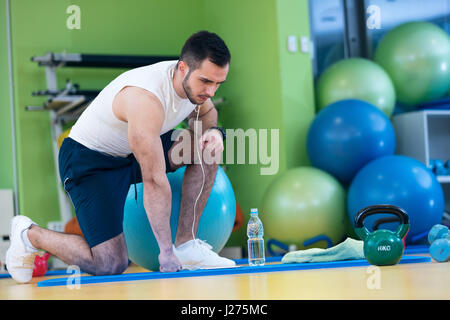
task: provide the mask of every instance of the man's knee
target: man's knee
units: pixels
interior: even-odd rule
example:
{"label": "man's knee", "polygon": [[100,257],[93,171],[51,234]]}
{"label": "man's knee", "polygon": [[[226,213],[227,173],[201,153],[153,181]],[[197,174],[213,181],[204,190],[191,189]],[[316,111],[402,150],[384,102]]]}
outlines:
{"label": "man's knee", "polygon": [[115,258],[113,259],[109,259],[109,262],[101,261],[96,262],[96,267],[95,265],[96,274],[94,274],[98,276],[101,275],[116,275],[121,274],[127,269],[128,265],[128,259],[119,259]]}
{"label": "man's knee", "polygon": [[92,248],[93,261],[95,266],[95,275],[106,275],[119,274],[123,273],[128,266],[128,257],[127,250],[123,234],[122,232],[120,235],[96,246]]}

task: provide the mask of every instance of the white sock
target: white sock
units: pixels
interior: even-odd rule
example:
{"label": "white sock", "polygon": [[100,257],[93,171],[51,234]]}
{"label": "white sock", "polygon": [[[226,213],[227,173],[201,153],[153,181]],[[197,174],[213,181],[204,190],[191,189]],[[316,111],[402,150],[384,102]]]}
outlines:
{"label": "white sock", "polygon": [[29,228],[26,229],[21,232],[21,237],[25,245],[29,250],[34,251],[38,251],[31,243],[29,239],[28,234]]}

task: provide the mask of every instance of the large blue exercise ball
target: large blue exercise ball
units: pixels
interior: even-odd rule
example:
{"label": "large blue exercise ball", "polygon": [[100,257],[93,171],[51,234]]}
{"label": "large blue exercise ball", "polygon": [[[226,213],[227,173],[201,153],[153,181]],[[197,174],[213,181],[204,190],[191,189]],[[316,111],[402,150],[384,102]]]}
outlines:
{"label": "large blue exercise ball", "polygon": [[[387,204],[398,206],[406,210],[410,220],[410,229],[406,239],[406,243],[411,243],[412,239],[422,234],[426,234],[432,226],[441,222],[444,210],[444,199],[443,190],[435,175],[419,161],[409,157],[398,155],[381,157],[369,163],[357,173],[349,188],[347,202],[347,208],[350,221],[354,224],[354,218],[358,211],[370,205]],[[375,220],[395,217],[389,214],[368,216],[364,223],[372,231]],[[380,229],[395,230],[399,223],[391,222],[378,225]]]}
{"label": "large blue exercise ball", "polygon": [[[223,249],[231,234],[235,219],[236,202],[234,192],[231,184],[227,176],[221,167],[219,166],[212,189],[199,223],[197,234],[197,238],[204,240],[213,247],[213,252],[219,252]],[[150,270],[159,271],[159,264],[158,257],[160,250],[148,220],[146,212],[143,205],[143,183],[137,184],[137,200],[136,202],[134,186],[131,186],[126,199],[124,210],[123,230],[130,260],[140,266]],[[174,172],[167,174],[172,192],[172,202],[170,222],[172,235],[172,241],[174,243],[177,229],[181,199],[182,183],[186,167],[183,167]]]}
{"label": "large blue exercise ball", "polygon": [[344,184],[349,184],[358,171],[369,162],[379,157],[393,154],[395,149],[395,132],[389,119],[380,109],[369,103],[361,100],[351,99],[349,100],[341,100],[331,104],[320,111],[314,119],[307,133],[307,152],[312,165],[331,174]]}

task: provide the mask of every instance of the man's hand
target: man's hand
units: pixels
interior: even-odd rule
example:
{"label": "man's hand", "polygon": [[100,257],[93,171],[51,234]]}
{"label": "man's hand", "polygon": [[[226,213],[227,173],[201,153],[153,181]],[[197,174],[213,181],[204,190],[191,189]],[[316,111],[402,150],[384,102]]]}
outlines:
{"label": "man's hand", "polygon": [[205,160],[207,164],[219,163],[221,154],[223,152],[224,148],[222,135],[220,131],[216,129],[211,129],[206,131],[205,131],[199,140],[199,144],[200,150],[208,151],[208,154],[204,154]]}
{"label": "man's hand", "polygon": [[203,133],[203,134],[200,138],[199,142],[201,150],[215,150],[218,152],[222,152],[224,148],[222,135],[220,131],[216,129],[210,129]]}
{"label": "man's hand", "polygon": [[174,254],[172,249],[165,251],[161,251],[158,258],[159,259],[160,267],[160,271],[163,272],[176,272],[182,269],[182,265],[178,259]]}

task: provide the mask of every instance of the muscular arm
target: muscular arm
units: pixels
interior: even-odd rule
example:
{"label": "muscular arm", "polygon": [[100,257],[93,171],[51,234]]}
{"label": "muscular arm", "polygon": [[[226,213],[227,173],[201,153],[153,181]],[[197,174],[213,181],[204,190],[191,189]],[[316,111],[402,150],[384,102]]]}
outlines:
{"label": "muscular arm", "polygon": [[[174,257],[172,250],[172,239],[170,225],[171,201],[171,189],[167,178],[162,144],[160,138],[160,132],[164,119],[164,112],[160,101],[152,94],[146,90],[135,87],[126,87],[115,97],[113,109],[116,116],[128,122],[128,135],[130,146],[141,168],[143,183],[143,203],[152,229],[160,249],[160,258],[161,271],[178,271],[177,261],[171,261],[170,257]],[[166,266],[167,256],[169,260]]]}

